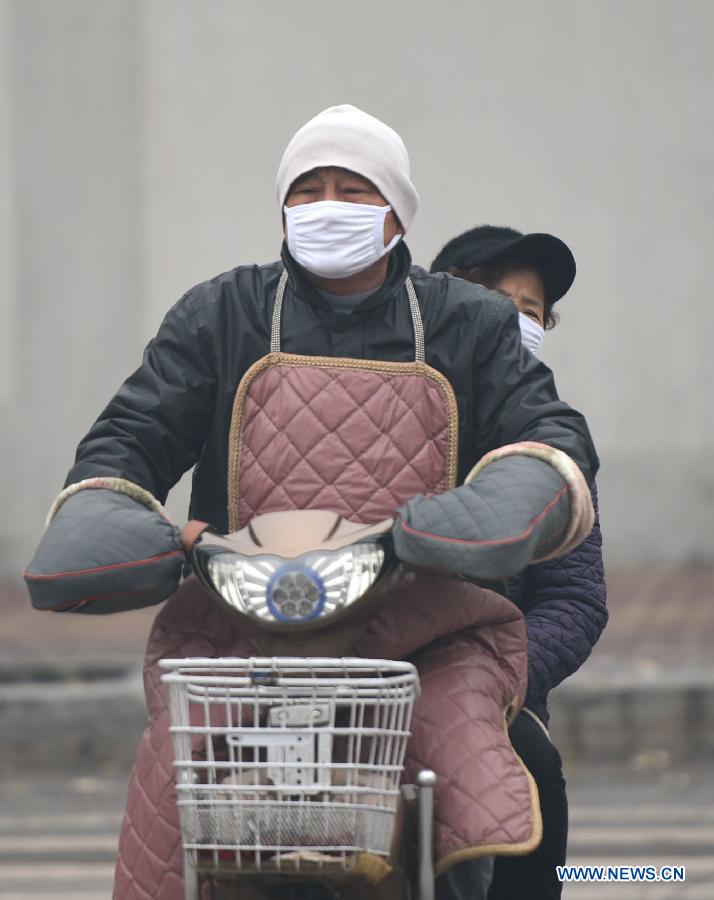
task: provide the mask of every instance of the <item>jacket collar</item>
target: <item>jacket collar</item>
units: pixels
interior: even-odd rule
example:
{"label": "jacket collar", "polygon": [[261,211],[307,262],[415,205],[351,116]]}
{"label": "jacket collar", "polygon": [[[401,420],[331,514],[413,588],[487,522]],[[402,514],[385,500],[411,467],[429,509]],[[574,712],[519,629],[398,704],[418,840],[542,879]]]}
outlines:
{"label": "jacket collar", "polygon": [[[384,283],[357,307],[360,310],[372,309],[385,304],[397,296],[409,273],[411,266],[411,253],[402,239],[390,253],[387,277]],[[304,271],[293,258],[284,241],[281,251],[281,259],[288,273],[288,286],[297,297],[315,306],[332,309],[333,307],[314,287],[305,276]]]}

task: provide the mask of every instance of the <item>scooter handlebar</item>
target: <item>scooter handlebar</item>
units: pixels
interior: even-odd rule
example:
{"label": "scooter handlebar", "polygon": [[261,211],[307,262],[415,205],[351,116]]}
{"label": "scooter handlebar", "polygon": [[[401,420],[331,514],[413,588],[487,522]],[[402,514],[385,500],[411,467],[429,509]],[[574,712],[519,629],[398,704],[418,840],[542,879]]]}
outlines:
{"label": "scooter handlebar", "polygon": [[199,520],[191,520],[181,529],[181,542],[185,555],[189,557],[195,544],[203,532],[210,528],[210,524]]}

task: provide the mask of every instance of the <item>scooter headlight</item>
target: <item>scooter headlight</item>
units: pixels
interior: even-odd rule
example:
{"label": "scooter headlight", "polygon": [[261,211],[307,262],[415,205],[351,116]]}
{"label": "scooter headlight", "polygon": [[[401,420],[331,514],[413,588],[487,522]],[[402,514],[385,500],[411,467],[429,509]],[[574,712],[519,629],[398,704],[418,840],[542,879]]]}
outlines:
{"label": "scooter headlight", "polygon": [[378,543],[358,543],[336,551],[308,553],[293,560],[268,555],[248,556],[223,551],[211,554],[205,565],[205,571],[213,587],[227,603],[239,611],[266,621],[301,624],[343,610],[365,593],[375,581],[381,569],[385,555],[383,547]]}

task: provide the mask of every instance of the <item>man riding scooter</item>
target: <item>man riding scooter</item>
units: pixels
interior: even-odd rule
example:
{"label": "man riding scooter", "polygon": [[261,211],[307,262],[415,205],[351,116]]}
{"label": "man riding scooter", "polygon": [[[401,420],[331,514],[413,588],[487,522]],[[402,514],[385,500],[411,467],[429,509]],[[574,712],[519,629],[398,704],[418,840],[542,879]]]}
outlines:
{"label": "man riding scooter", "polygon": [[[49,525],[25,576],[37,608],[102,614],[158,603],[176,592],[184,563],[180,534],[160,506],[183,472],[195,464],[190,514],[222,533],[240,528],[259,513],[296,508],[329,508],[357,522],[371,523],[394,516],[394,552],[405,563],[491,584],[540,559],[566,552],[589,532],[593,520],[587,483],[597,470],[597,458],[584,419],[557,398],[550,371],[521,346],[517,314],[510,303],[473,284],[413,267],[403,239],[419,206],[404,145],[392,128],[350,105],[326,109],[298,131],[286,149],[278,170],[277,191],[285,238],[281,261],[266,266],[242,266],[193,288],[170,310],[137,371],[125,382],[79,446],[76,461],[49,515]],[[173,864],[177,836],[170,818],[168,786],[151,795],[159,749],[154,731],[139,756],[123,831],[115,897],[174,899],[182,876]],[[163,650],[201,627],[193,607],[176,597],[161,612],[151,640]],[[148,822],[149,808],[162,814]]]}

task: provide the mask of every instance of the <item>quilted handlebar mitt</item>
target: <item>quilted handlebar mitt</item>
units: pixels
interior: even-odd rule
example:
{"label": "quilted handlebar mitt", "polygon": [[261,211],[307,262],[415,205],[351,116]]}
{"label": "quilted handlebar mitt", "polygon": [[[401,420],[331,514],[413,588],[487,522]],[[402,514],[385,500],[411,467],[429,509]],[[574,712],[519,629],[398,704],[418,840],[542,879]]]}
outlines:
{"label": "quilted handlebar mitt", "polygon": [[48,516],[48,525],[35,554],[24,574],[33,605],[37,609],[103,614],[152,605],[164,600],[176,590],[182,573],[183,556],[179,529],[174,526],[157,500],[145,490],[121,478],[98,477],[71,485],[59,495]]}
{"label": "quilted handlebar mitt", "polygon": [[589,488],[577,465],[562,451],[536,442],[524,442],[496,449],[485,456],[468,476],[464,485],[432,497],[416,496],[399,509],[393,532],[395,552],[400,559],[412,565],[440,569],[475,579],[502,579],[516,574],[531,564],[564,554],[581,542],[592,529],[594,518]]}

